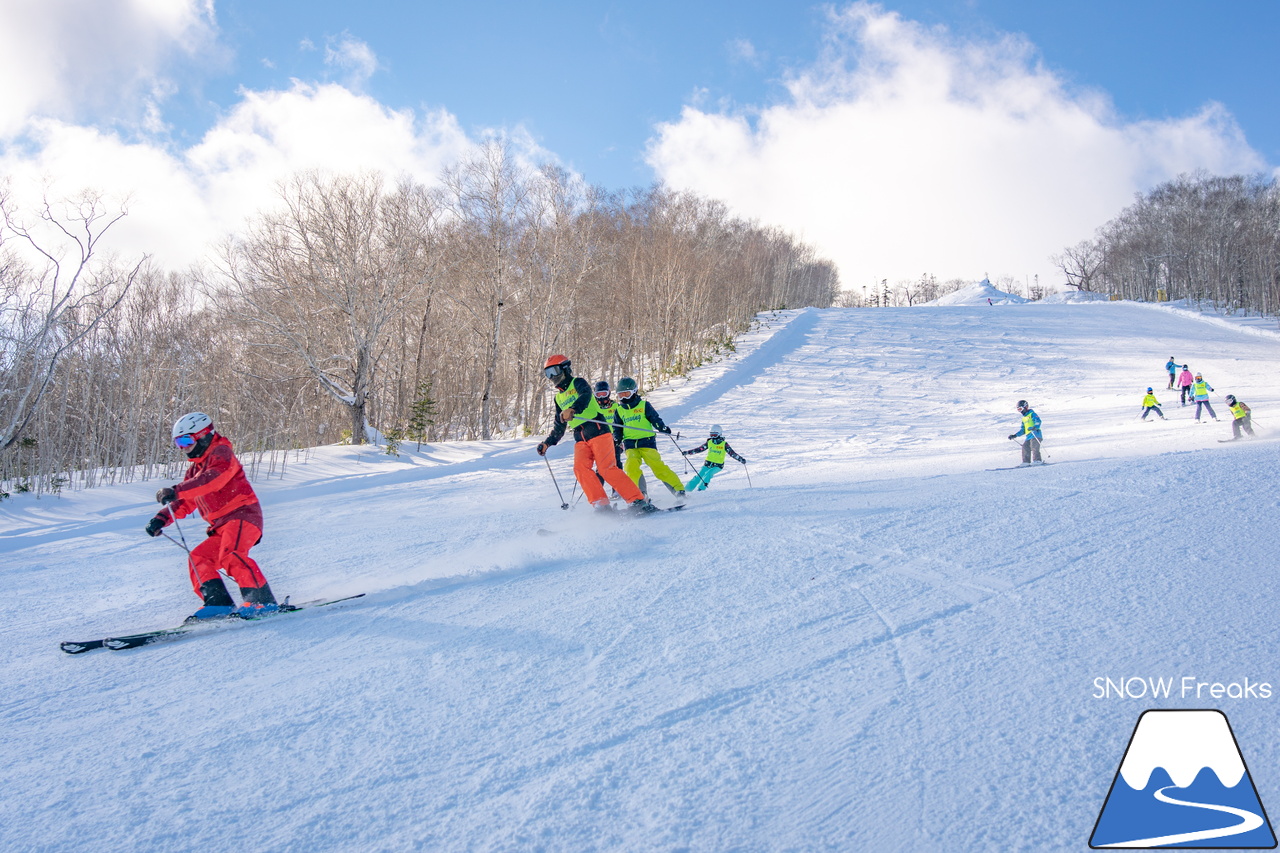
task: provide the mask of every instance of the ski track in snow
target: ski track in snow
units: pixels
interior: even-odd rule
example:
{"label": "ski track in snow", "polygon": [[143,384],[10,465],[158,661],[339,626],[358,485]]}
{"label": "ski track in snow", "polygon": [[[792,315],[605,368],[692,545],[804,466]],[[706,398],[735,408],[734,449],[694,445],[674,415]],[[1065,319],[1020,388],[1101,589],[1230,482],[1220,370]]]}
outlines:
{"label": "ski track in snow", "polygon": [[[1277,445],[1272,432],[1280,337],[1172,310],[1116,304],[778,311],[740,341],[736,354],[648,395],[690,448],[717,422],[749,463],[753,487],[733,460],[686,512],[624,522],[562,510],[533,439],[434,446],[393,459],[355,448],[323,448],[258,486],[268,518],[264,541],[254,552],[278,593],[302,600],[367,591],[360,601],[142,650],[64,656],[56,643],[173,625],[194,607],[180,550],[142,535],[158,480],[48,498],[19,497],[0,506],[0,615],[4,621],[0,850],[205,850],[208,840],[254,850],[1083,850],[1135,719],[1152,701],[1093,699],[1095,676],[1192,675],[1208,681],[1273,681],[1274,646]],[[1252,767],[1276,766],[1273,699],[1225,706]],[[1197,425],[1162,385],[1170,353],[1210,379],[1221,422]],[[1017,462],[1015,400],[1023,396],[1045,421],[1047,468],[988,471]],[[1259,438],[1225,445],[1228,391],[1251,404]],[[1137,422],[1145,386],[1155,386],[1169,422]],[[549,455],[566,497],[572,478],[567,445]],[[1165,707],[1205,707],[1192,698]]]}

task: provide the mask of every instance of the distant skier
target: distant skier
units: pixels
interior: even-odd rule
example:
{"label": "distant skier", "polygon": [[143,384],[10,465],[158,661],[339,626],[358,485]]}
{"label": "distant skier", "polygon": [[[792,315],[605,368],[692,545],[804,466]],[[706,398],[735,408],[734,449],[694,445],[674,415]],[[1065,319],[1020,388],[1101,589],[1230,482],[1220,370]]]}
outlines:
{"label": "distant skier", "polygon": [[1206,409],[1214,421],[1218,420],[1209,399],[1209,394],[1215,390],[1203,379],[1201,374],[1197,373],[1191,389],[1191,393],[1196,404],[1195,422],[1200,423],[1200,416],[1202,407]]}
{"label": "distant skier", "polygon": [[747,460],[735,453],[724,437],[723,431],[720,425],[713,425],[710,430],[708,439],[701,446],[682,452],[685,457],[706,451],[703,465],[686,486],[686,490],[705,490],[714,476],[723,468],[726,454],[745,465]]}
{"label": "distant skier", "polygon": [[1154,395],[1152,387],[1148,387],[1142,403],[1143,410],[1141,418],[1144,422],[1153,410],[1159,416],[1161,420],[1167,420],[1163,414],[1158,401]]}
{"label": "distant skier", "polygon": [[1240,401],[1233,394],[1227,394],[1225,399],[1233,415],[1232,427],[1234,440],[1240,440],[1242,431],[1250,436],[1254,435],[1251,425],[1251,410],[1249,406]]}
{"label": "distant skier", "polygon": [[654,407],[639,395],[635,380],[629,377],[620,378],[617,391],[618,401],[614,415],[615,433],[621,437],[626,459],[624,466],[625,473],[645,491],[641,465],[645,464],[676,498],[678,504],[683,504],[685,499],[685,486],[676,473],[663,461],[657,446],[656,433],[671,434],[671,429],[663,421]]}
{"label": "distant skier", "polygon": [[[208,538],[190,550],[189,569],[194,590],[204,603],[192,619],[232,615],[254,616],[278,610],[277,602],[261,569],[248,553],[261,539],[264,522],[262,508],[228,439],[215,432],[212,420],[205,413],[195,412],[182,416],[172,427],[173,442],[192,461],[181,483],[158,490],[156,500],[165,506],[147,523],[145,531],[154,538],[176,518],[184,518],[197,511],[208,526]],[[238,585],[243,604],[237,609],[218,571],[225,571]]]}
{"label": "distant skier", "polygon": [[1009,440],[1014,440],[1021,436],[1027,436],[1022,443],[1022,465],[1027,466],[1035,463],[1044,464],[1041,455],[1041,444],[1042,440],[1041,419],[1029,406],[1026,400],[1018,400],[1015,408],[1020,414],[1022,419],[1019,431],[1008,436]]}
{"label": "distant skier", "polygon": [[1178,366],[1175,362],[1173,356],[1170,356],[1165,368],[1169,376],[1168,389],[1172,389],[1175,387],[1176,375],[1178,370]]}
{"label": "distant skier", "polygon": [[602,413],[589,383],[585,379],[572,377],[570,360],[564,355],[556,354],[547,358],[543,374],[556,390],[554,398],[554,422],[551,432],[536,448],[539,455],[545,456],[547,449],[560,441],[566,429],[572,429],[575,440],[574,455],[574,473],[580,487],[591,505],[598,510],[610,510],[610,503],[593,469],[593,464],[605,481],[616,490],[635,512],[648,513],[657,511],[625,473],[617,466],[612,429],[603,422]]}
{"label": "distant skier", "polygon": [[1179,375],[1178,382],[1181,392],[1181,406],[1184,407],[1188,404],[1188,401],[1191,396],[1190,390],[1194,380],[1187,364],[1183,364],[1181,373]]}

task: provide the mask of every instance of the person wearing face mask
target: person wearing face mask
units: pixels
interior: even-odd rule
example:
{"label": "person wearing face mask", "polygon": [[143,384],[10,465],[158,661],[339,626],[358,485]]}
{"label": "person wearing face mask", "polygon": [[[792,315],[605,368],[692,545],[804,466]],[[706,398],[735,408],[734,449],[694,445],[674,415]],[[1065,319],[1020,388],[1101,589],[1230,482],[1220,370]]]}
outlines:
{"label": "person wearing face mask", "polygon": [[[248,551],[261,540],[264,522],[262,508],[228,439],[216,432],[210,416],[194,411],[178,419],[172,427],[173,444],[192,461],[180,483],[158,490],[156,500],[164,506],[146,525],[145,532],[156,538],[166,526],[197,511],[207,526],[207,539],[190,550],[189,570],[193,588],[204,604],[191,619],[239,616],[250,618],[278,611],[279,607],[263,572]],[[242,603],[238,607],[227,590],[220,572],[224,572],[238,584]]]}

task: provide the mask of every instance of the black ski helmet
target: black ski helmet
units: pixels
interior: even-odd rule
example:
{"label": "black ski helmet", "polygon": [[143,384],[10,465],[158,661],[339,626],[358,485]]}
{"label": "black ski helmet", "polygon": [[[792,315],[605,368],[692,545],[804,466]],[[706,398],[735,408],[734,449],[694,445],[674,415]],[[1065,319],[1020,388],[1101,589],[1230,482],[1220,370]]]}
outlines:
{"label": "black ski helmet", "polygon": [[1235,405],[1237,401],[1235,396],[1233,394],[1229,394],[1224,398],[1229,406]]}
{"label": "black ski helmet", "polygon": [[594,388],[594,393],[597,398],[607,398],[610,393],[610,384],[605,380],[600,380],[595,383]]}
{"label": "black ski helmet", "polygon": [[1019,400],[1016,404],[1016,409],[1019,411],[1023,411],[1029,408],[1029,406],[1026,400]]}

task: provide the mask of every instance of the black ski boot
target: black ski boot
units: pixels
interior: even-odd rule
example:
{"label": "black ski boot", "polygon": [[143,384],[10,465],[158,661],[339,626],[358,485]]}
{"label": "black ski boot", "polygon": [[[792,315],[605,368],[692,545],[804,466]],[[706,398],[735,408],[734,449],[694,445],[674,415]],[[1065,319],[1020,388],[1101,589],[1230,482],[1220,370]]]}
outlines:
{"label": "black ski boot", "polygon": [[187,618],[187,622],[213,618],[229,617],[235,609],[235,603],[229,594],[221,577],[217,577],[201,584],[200,590],[204,606]]}
{"label": "black ski boot", "polygon": [[649,500],[645,499],[640,499],[630,504],[629,508],[631,512],[640,515],[655,513],[659,511],[658,507],[653,506]]}
{"label": "black ski boot", "polygon": [[246,618],[254,618],[276,612],[280,609],[269,585],[264,583],[261,587],[253,588],[240,587],[240,591],[243,605],[236,611],[236,615]]}

